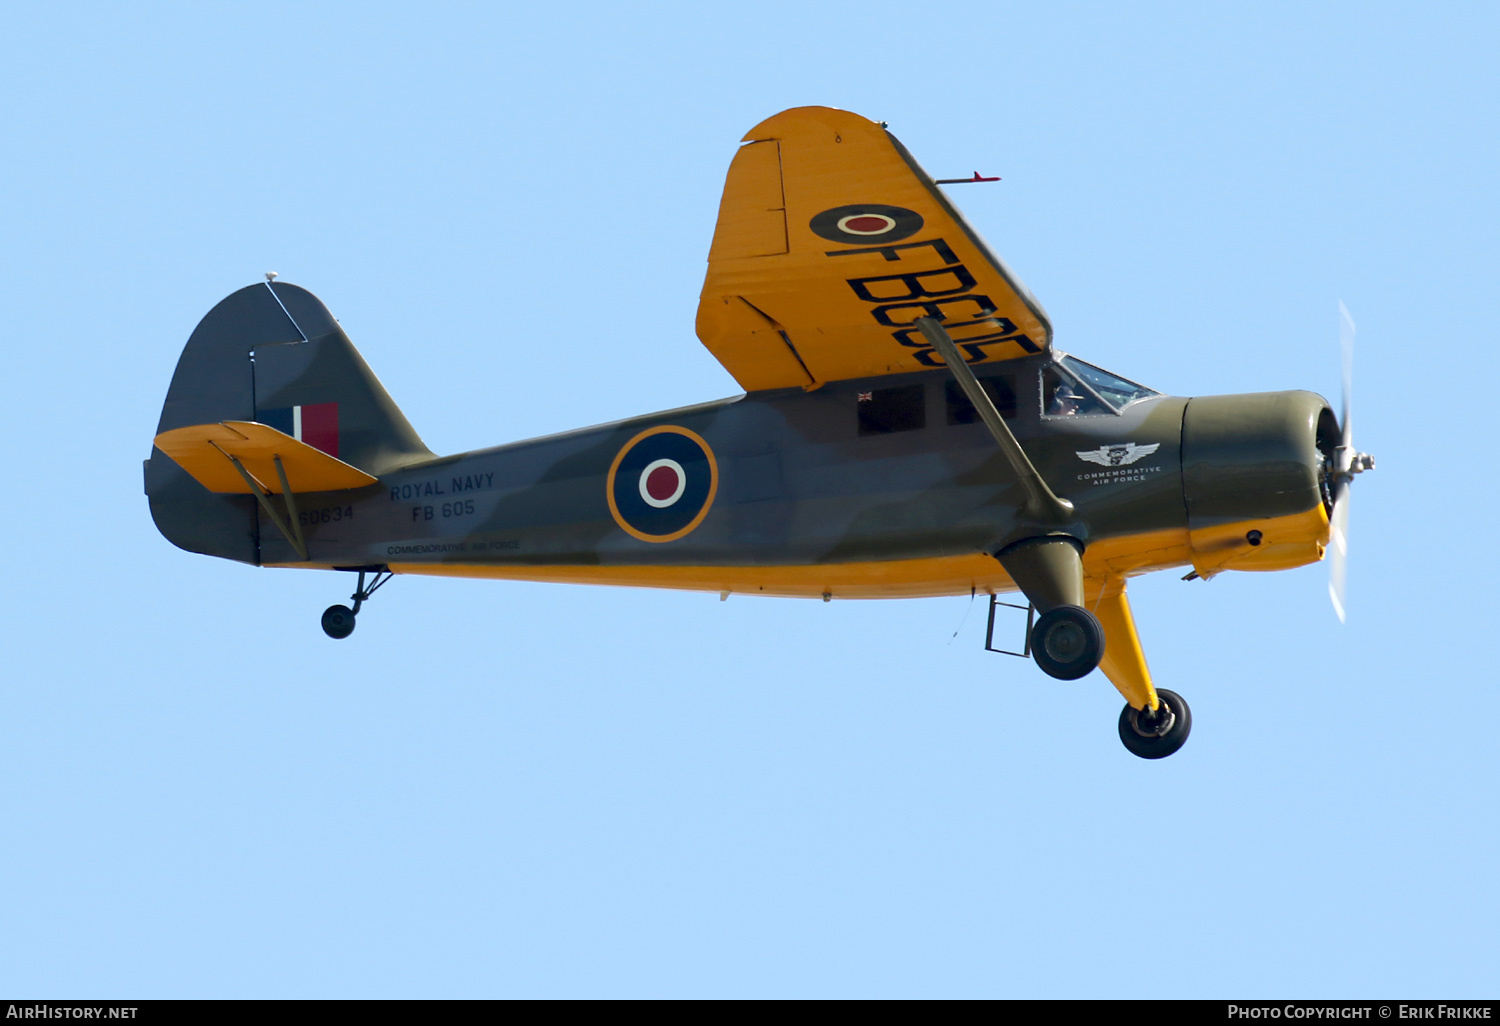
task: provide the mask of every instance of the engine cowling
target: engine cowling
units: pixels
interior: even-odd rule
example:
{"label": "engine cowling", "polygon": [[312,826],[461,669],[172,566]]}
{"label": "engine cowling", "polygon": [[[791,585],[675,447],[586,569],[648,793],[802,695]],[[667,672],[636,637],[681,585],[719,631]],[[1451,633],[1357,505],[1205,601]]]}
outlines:
{"label": "engine cowling", "polygon": [[1183,488],[1193,566],[1205,578],[1226,569],[1265,571],[1287,569],[1320,560],[1328,541],[1331,498],[1329,486],[1330,461],[1338,439],[1336,417],[1325,399],[1308,391],[1292,391],[1192,398],[1184,411],[1182,443]]}

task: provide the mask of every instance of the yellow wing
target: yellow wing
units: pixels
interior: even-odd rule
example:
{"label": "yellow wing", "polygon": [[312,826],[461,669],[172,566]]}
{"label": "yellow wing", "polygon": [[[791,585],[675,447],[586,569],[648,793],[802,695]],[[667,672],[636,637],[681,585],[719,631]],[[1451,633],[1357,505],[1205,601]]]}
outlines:
{"label": "yellow wing", "polygon": [[697,336],[746,390],[817,385],[829,381],[914,371],[943,365],[912,323],[924,315],[940,319],[970,363],[1019,357],[1049,347],[1052,329],[1040,304],[989,249],[906,150],[883,126],[849,112],[806,106],[779,113],[747,134],[729,169],[697,317]]}

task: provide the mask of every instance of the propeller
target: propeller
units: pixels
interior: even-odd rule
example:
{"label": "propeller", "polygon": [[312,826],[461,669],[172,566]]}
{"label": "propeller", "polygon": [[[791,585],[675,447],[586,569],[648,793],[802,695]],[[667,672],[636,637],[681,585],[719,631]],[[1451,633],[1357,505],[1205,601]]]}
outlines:
{"label": "propeller", "polygon": [[1355,325],[1344,303],[1340,300],[1339,308],[1342,361],[1342,402],[1340,443],[1335,449],[1332,464],[1332,513],[1330,529],[1329,574],[1329,594],[1336,613],[1341,622],[1346,622],[1346,587],[1347,571],[1350,485],[1354,476],[1376,466],[1372,456],[1357,451],[1353,446],[1351,413],[1352,377]]}

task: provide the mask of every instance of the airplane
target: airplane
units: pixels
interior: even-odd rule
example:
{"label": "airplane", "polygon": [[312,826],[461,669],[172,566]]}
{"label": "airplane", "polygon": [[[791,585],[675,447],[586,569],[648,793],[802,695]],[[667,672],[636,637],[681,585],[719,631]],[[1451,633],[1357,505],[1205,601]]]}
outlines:
{"label": "airplane", "polygon": [[221,300],[192,332],[170,383],[144,479],[155,525],[177,547],[257,566],[331,569],[359,575],[351,603],[326,609],[321,625],[330,638],[348,638],[363,604],[396,574],[685,589],[732,594],[845,600],[988,594],[992,651],[997,596],[1018,590],[1027,603],[1024,651],[1050,677],[1073,681],[1099,668],[1125,699],[1118,732],[1128,752],[1155,760],[1180,750],[1192,727],[1188,703],[1152,680],[1126,595],[1129,578],[1156,570],[1191,568],[1185,579],[1304,566],[1332,552],[1333,598],[1341,619],[1350,481],[1375,462],[1353,448],[1347,402],[1353,323],[1347,315],[1343,420],[1320,395],[1304,391],[1185,398],[1163,394],[1057,349],[1047,312],[884,125],[835,108],[801,107],[772,116],[745,135],[729,167],[696,320],[697,337],[746,391],[727,399],[451,456],[431,453],[319,299],[272,275]]}

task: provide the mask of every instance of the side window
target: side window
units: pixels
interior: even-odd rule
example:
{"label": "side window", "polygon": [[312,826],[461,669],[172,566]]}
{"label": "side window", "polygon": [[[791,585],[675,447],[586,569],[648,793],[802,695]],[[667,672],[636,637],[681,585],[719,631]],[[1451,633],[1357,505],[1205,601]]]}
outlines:
{"label": "side window", "polygon": [[[980,419],[978,413],[955,380],[945,381],[945,397],[946,421],[948,425],[976,424]],[[1008,378],[996,376],[979,378],[980,383],[1002,417],[1006,419],[1014,419],[1017,409],[1017,401],[1013,384]]]}
{"label": "side window", "polygon": [[1042,402],[1044,415],[1055,417],[1097,415],[1114,412],[1107,408],[1085,389],[1059,371],[1055,365],[1049,365],[1044,369]]}
{"label": "side window", "polygon": [[925,388],[921,385],[899,387],[862,391],[857,394],[858,433],[861,437],[921,429],[925,427]]}

